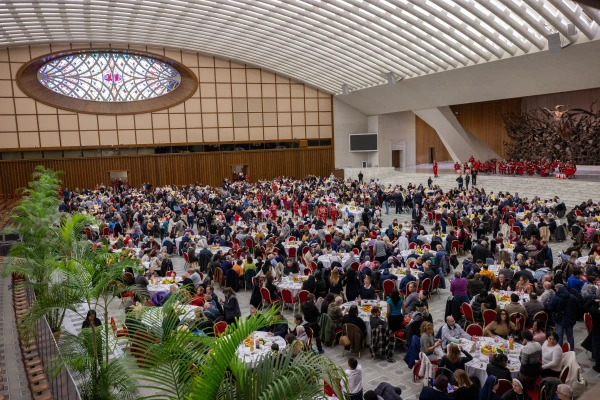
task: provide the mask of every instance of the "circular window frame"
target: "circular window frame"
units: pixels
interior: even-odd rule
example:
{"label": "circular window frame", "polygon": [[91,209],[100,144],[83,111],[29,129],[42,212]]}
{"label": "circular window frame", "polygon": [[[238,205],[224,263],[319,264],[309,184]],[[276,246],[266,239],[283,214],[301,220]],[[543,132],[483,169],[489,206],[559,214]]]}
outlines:
{"label": "circular window frame", "polygon": [[[126,115],[139,114],[160,111],[180,104],[192,97],[198,88],[198,79],[191,69],[179,62],[157,54],[139,51],[99,48],[101,49],[86,49],[56,52],[41,56],[23,65],[17,72],[16,79],[18,88],[29,97],[39,102],[49,106],[68,111],[81,113],[103,115]],[[85,100],[71,97],[55,92],[43,85],[38,79],[38,70],[47,63],[53,60],[70,55],[85,54],[90,53],[112,53],[137,55],[154,59],[161,61],[176,69],[181,78],[181,82],[177,88],[167,94],[149,99],[124,102],[105,102]]]}

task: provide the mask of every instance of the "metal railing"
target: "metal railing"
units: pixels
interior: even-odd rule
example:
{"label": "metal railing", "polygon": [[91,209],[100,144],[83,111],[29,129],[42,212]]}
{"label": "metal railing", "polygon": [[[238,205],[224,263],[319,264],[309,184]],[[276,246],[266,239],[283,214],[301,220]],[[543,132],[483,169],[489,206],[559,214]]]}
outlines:
{"label": "metal railing", "polygon": [[[51,390],[55,399],[66,400],[80,400],[80,396],[74,379],[70,372],[67,368],[62,368],[60,372],[56,376],[52,375],[48,369],[50,362],[59,355],[59,349],[53,333],[45,317],[37,320],[36,327],[37,335],[36,340],[37,350],[42,360],[48,380],[51,386]],[[27,288],[27,297],[29,305],[31,306],[35,298],[32,288]]]}

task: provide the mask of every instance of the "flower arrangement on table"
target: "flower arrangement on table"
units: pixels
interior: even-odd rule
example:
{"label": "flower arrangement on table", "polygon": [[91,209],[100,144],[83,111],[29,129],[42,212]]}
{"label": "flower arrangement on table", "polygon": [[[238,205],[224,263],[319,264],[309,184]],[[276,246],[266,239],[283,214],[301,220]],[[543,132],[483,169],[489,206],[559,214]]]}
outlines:
{"label": "flower arrangement on table", "polygon": [[373,306],[371,305],[365,305],[361,307],[363,312],[367,313],[371,313]]}
{"label": "flower arrangement on table", "polygon": [[163,279],[161,283],[166,285],[167,284],[173,284],[175,283],[175,279],[172,277],[168,278]]}

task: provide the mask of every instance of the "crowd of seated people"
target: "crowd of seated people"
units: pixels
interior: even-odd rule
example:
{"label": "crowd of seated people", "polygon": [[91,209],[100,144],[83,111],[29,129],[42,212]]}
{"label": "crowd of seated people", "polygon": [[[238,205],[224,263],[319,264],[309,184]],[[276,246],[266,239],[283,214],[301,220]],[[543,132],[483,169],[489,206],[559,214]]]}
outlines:
{"label": "crowd of seated people", "polygon": [[[266,329],[293,344],[304,340],[309,327],[319,351],[324,352],[320,338],[325,338],[322,314],[328,315],[335,330],[353,324],[377,349],[388,349],[395,337],[405,341],[412,358],[420,353],[456,372],[470,361],[470,354],[456,345],[459,338],[477,339],[465,333],[461,305],[470,304],[474,322],[484,324],[483,311],[495,310],[495,318],[482,326],[482,336],[514,338],[524,344],[528,362],[522,364],[521,387],[528,387],[540,376],[557,376],[557,348],[567,341],[574,350],[573,327],[586,311],[597,321],[596,256],[600,256],[591,227],[596,227],[600,209],[592,200],[569,211],[558,197],[548,200],[519,198],[518,193],[487,193],[483,190],[426,191],[423,186],[393,187],[376,183],[308,177],[302,180],[282,178],[254,183],[243,180],[226,182],[219,188],[196,185],[157,187],[147,184],[139,189],[122,186],[118,192],[103,187],[93,191],[63,190],[65,200],[60,209],[66,212],[86,211],[98,220],[86,233],[88,239],[140,261],[140,271],[130,271],[129,284],[147,288],[153,278],[172,273],[172,256],[184,255],[188,269],[155,304],[161,306],[172,296],[199,306],[193,326],[198,331],[220,319],[230,324],[242,316],[235,292],[243,285],[252,289],[251,305],[260,309],[264,300],[260,288],[266,289],[272,302],[285,302],[277,285],[287,276],[308,275],[301,288],[309,293],[294,321],[304,328],[291,333],[280,322]],[[455,302],[437,336],[428,307],[429,291],[422,283],[440,278],[444,288],[450,270],[460,267],[457,256],[467,253],[461,269],[448,280]],[[386,313],[373,306],[369,329],[356,304],[344,306],[345,302],[375,299],[387,301]],[[557,265],[548,244],[549,240],[563,240],[573,237],[575,242],[565,253],[569,256]],[[382,209],[387,210],[390,202],[406,219],[402,223],[397,219],[385,227],[381,218]],[[510,290],[529,295],[527,303],[515,292],[502,310],[492,290]],[[213,280],[225,285],[222,301],[214,291]],[[526,328],[519,328],[511,318],[515,312],[523,316]],[[502,371],[502,357],[487,366]],[[394,290],[384,294],[385,281],[394,281]],[[378,352],[391,362],[395,362],[391,354],[386,350]],[[536,319],[537,313],[546,312],[549,321]],[[461,376],[465,393],[472,386]],[[579,258],[585,255],[592,257],[582,266]],[[547,334],[547,326],[554,326],[555,333]],[[135,296],[145,296],[142,289]],[[589,253],[583,249],[591,244]]]}

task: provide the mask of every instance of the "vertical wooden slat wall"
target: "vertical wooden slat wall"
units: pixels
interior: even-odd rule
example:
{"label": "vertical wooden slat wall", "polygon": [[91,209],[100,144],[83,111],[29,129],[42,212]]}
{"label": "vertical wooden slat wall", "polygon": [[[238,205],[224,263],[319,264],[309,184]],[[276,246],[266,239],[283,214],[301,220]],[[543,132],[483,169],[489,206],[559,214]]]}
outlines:
{"label": "vertical wooden slat wall", "polygon": [[334,164],[333,147],[314,147],[302,149],[200,153],[86,158],[0,161],[0,190],[2,194],[9,194],[27,185],[36,166],[41,165],[57,170],[63,170],[63,186],[70,188],[93,188],[100,183],[109,184],[109,171],[129,171],[129,184],[138,188],[145,182],[150,182],[154,185],[188,184],[199,183],[220,186],[223,178],[231,178],[231,165],[248,165],[248,173],[251,181],[270,179],[279,176],[292,176],[300,179],[308,175],[329,176]]}
{"label": "vertical wooden slat wall", "polygon": [[438,162],[453,160],[452,159],[445,146],[434,128],[429,125],[415,114],[416,153],[416,164],[425,164],[429,163],[429,147],[435,147],[435,157]]}

